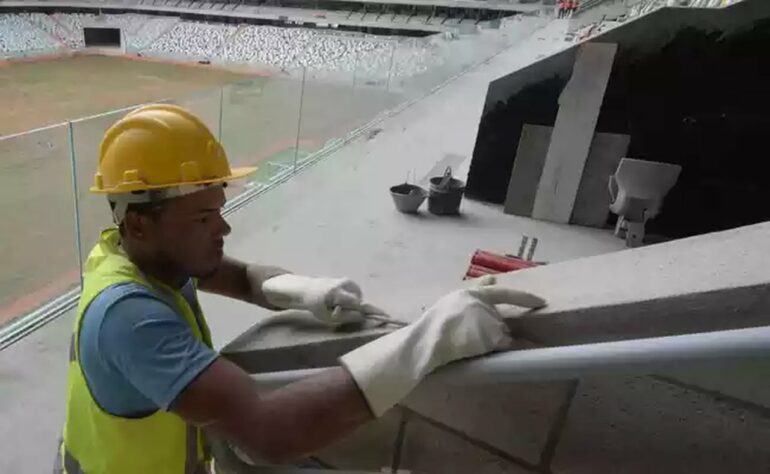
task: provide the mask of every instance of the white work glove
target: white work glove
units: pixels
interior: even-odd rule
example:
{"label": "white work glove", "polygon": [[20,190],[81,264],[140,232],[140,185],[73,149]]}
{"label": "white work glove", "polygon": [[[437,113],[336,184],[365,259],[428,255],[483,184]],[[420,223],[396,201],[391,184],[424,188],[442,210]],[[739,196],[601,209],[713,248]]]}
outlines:
{"label": "white work glove", "polygon": [[340,360],[350,373],[367,400],[374,415],[378,417],[400,401],[427,375],[440,366],[459,359],[477,356],[496,350],[509,348],[512,342],[506,325],[494,305],[499,304],[509,304],[530,308],[538,308],[545,305],[545,301],[534,295],[501,286],[486,286],[456,291],[442,298],[410,325],[362,346],[342,356]]}
{"label": "white work glove", "polygon": [[262,291],[267,301],[276,308],[305,310],[321,321],[333,326],[339,324],[363,321],[363,315],[361,311],[355,310],[363,305],[361,288],[352,280],[345,278],[319,278],[290,274],[283,274],[266,280],[262,285]]}

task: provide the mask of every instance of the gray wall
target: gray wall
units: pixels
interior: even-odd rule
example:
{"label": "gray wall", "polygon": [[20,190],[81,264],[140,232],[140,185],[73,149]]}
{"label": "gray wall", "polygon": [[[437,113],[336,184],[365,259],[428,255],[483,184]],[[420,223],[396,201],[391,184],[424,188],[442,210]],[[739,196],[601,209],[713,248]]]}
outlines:
{"label": "gray wall", "polygon": [[[664,8],[645,16],[636,18],[617,28],[591,38],[590,42],[618,43],[619,47],[619,55],[629,50],[644,52],[653,50],[668,42],[684,27],[691,26],[708,31],[717,30],[727,33],[741,28],[754,21],[768,17],[770,13],[770,2],[763,0],[746,0],[728,8],[718,9]],[[578,44],[567,47],[564,51],[500,78],[490,83],[484,108],[485,112],[489,111],[497,101],[506,100],[520,91],[526,86],[555,75],[566,79],[570,76]]]}
{"label": "gray wall", "polygon": [[[610,199],[608,189],[608,177],[614,173],[621,158],[626,155],[630,139],[629,135],[597,133],[593,139],[570,220],[573,224],[597,227],[603,227],[608,220]],[[552,127],[527,124],[523,127],[504,205],[504,213],[526,217],[531,216],[552,132]]]}

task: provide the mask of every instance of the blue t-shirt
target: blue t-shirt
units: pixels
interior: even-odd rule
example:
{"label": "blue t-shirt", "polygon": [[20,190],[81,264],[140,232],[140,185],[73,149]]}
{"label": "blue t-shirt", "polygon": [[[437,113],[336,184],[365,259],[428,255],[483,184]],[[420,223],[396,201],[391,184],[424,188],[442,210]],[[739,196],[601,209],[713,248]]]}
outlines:
{"label": "blue t-shirt", "polygon": [[[122,284],[105,289],[91,302],[83,317],[79,341],[80,363],[93,396],[102,409],[114,415],[125,417],[142,417],[159,410],[166,411],[181,392],[218,357],[217,353],[198,340],[184,318],[169,305],[138,284]],[[186,299],[195,306],[194,286],[190,282],[181,290]]]}

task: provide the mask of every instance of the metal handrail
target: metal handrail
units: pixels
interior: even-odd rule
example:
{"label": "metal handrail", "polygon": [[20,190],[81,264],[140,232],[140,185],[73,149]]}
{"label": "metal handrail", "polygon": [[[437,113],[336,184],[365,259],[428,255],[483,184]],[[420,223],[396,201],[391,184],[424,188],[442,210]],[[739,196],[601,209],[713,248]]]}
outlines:
{"label": "metal handrail", "polygon": [[[438,387],[452,385],[485,385],[518,382],[567,380],[596,375],[645,375],[667,370],[686,368],[714,363],[746,361],[770,355],[770,326],[752,328],[619,341],[511,351],[453,363],[439,369],[430,375],[418,386],[419,390],[432,386]],[[274,388],[322,373],[329,368],[320,368],[256,374],[250,375],[262,389]]]}

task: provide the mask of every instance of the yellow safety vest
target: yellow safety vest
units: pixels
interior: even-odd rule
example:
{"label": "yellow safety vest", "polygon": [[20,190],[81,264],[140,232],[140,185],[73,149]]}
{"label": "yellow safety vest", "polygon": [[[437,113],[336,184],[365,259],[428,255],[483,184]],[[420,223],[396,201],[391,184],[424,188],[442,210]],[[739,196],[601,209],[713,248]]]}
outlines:
{"label": "yellow safety vest", "polygon": [[83,314],[95,297],[106,288],[119,284],[136,283],[145,286],[160,298],[172,305],[191,327],[198,338],[211,347],[210,333],[196,299],[194,309],[180,292],[142,274],[120,249],[118,230],[113,228],[103,232],[99,242],[91,252],[86,262],[83,287],[74,327],[68,372],[68,384],[66,416],[60,455],[65,473],[70,474],[196,474],[209,472],[210,457],[202,430],[188,424],[176,414],[159,411],[142,418],[125,418],[106,413],[96,402],[88,386],[79,361],[79,335]]}

